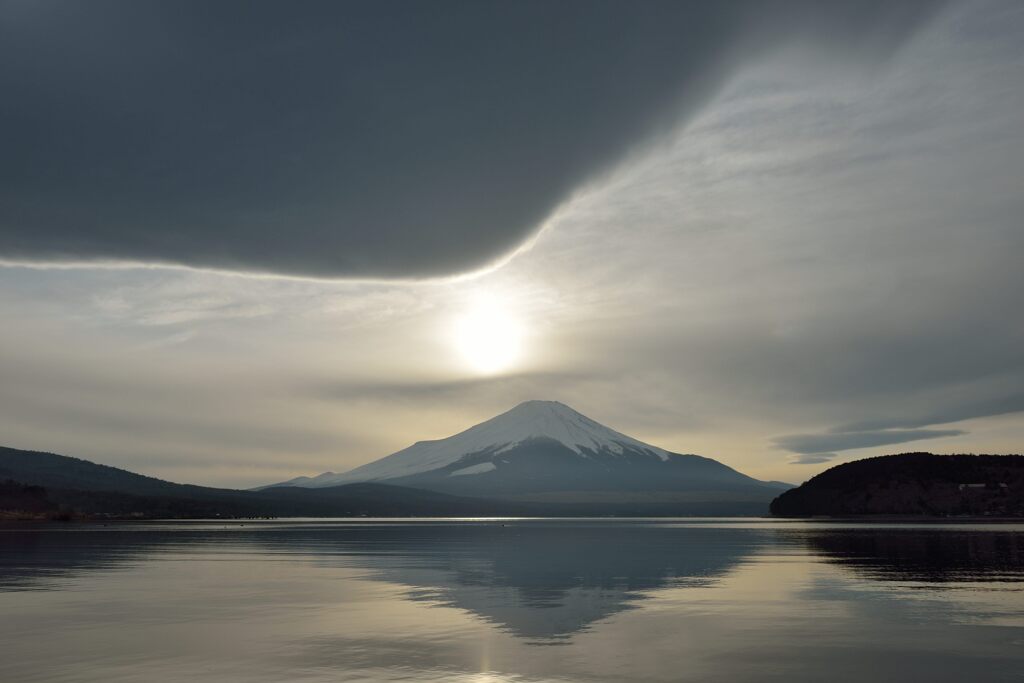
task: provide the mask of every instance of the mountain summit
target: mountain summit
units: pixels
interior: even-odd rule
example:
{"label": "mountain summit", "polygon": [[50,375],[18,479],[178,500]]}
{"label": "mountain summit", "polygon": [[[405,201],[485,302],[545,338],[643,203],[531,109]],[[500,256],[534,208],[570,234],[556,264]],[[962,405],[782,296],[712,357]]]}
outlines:
{"label": "mountain summit", "polygon": [[[466,455],[488,453],[496,456],[513,451],[521,444],[540,439],[554,441],[581,457],[602,453],[621,455],[628,451],[650,454],[664,460],[669,456],[666,452],[603,426],[560,402],[532,400],[520,404],[508,411],[446,439],[419,442],[401,451],[338,476],[347,481],[363,481],[408,476],[444,467],[460,461]],[[453,477],[497,468],[482,469],[482,463],[494,464],[491,459],[472,465],[478,468],[473,472],[466,472],[462,469],[451,471]]]}
{"label": "mountain summit", "polygon": [[340,474],[330,472],[314,477],[302,477],[277,485],[316,488],[356,482],[387,483],[447,493],[549,502],[645,501],[718,503],[735,502],[765,503],[788,485],[755,480],[714,460],[700,456],[672,453],[615,431],[556,401],[531,400],[520,404],[506,412],[445,439],[418,442],[391,455]]}

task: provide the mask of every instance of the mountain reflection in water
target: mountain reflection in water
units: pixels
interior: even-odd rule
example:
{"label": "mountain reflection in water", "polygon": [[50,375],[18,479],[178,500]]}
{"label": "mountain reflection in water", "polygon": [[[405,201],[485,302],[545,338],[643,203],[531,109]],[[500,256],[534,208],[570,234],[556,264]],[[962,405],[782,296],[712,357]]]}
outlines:
{"label": "mountain reflection in water", "polygon": [[1024,665],[1024,526],[834,525],[746,520],[568,520],[418,521],[227,522],[0,526],[0,642],[18,656],[0,661],[0,680],[138,680],[177,680],[206,675],[209,680],[638,681],[891,680],[958,681],[984,663],[983,681],[1016,680]]}
{"label": "mountain reflection in water", "polygon": [[408,587],[408,598],[464,609],[522,638],[558,640],[585,629],[592,623],[632,607],[650,591],[666,587],[709,585],[755,551],[765,538],[754,530],[734,530],[725,535],[712,529],[646,525],[603,523],[417,526],[384,526],[359,529],[353,533],[341,534],[312,530],[306,533],[266,534],[259,540],[275,553],[301,547],[319,557],[317,561],[371,569],[375,578]]}
{"label": "mountain reflection in water", "polygon": [[64,581],[80,573],[115,569],[190,548],[250,545],[269,556],[308,556],[321,565],[367,569],[373,578],[404,586],[407,598],[464,609],[516,635],[532,639],[560,639],[587,628],[589,624],[628,609],[653,590],[670,586],[708,586],[769,539],[756,530],[735,529],[724,535],[712,528],[582,522],[494,523],[457,522],[416,524],[370,523],[326,525],[233,524],[207,527],[188,525],[172,530],[162,527],[130,526],[118,531],[107,529],[8,532],[0,562],[0,590],[59,588]]}

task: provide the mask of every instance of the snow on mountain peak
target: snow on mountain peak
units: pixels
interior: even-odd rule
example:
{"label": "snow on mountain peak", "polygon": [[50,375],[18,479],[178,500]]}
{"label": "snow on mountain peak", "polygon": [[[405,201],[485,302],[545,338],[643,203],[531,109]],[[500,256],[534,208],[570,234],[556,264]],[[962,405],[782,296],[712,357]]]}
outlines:
{"label": "snow on mountain peak", "polygon": [[457,436],[478,430],[481,436],[486,435],[492,438],[492,443],[501,442],[510,445],[532,438],[544,437],[554,439],[579,454],[584,454],[583,449],[598,450],[604,448],[620,454],[624,446],[651,451],[663,458],[667,457],[664,451],[617,432],[602,425],[558,401],[531,400],[519,404],[510,410]]}
{"label": "snow on mountain peak", "polygon": [[497,453],[513,449],[517,444],[533,439],[544,438],[555,440],[585,458],[589,450],[622,454],[625,449],[646,451],[664,460],[668,459],[667,452],[608,428],[557,401],[531,400],[519,404],[510,410],[448,438],[432,441],[422,441],[389,456],[331,478],[331,483],[338,483],[390,479],[429,471],[446,466],[470,454],[492,449]]}

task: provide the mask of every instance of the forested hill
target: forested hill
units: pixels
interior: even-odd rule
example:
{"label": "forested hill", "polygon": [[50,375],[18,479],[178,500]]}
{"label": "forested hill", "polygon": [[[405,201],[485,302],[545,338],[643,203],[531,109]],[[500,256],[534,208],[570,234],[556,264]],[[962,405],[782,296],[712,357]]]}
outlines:
{"label": "forested hill", "polygon": [[966,454],[944,455],[916,452],[868,458],[835,466],[777,497],[771,504],[772,515],[787,517],[881,515],[954,516],[991,516],[1024,517],[1024,455],[982,455]]}

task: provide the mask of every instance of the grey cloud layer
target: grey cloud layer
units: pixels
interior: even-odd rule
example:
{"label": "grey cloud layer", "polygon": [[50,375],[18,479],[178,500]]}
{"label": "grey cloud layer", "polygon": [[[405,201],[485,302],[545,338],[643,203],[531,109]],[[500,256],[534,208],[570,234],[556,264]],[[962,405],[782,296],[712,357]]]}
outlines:
{"label": "grey cloud layer", "polygon": [[789,435],[777,438],[775,442],[780,447],[798,454],[823,456],[828,452],[904,443],[912,441],[960,435],[966,433],[961,430],[888,430],[885,431]]}
{"label": "grey cloud layer", "polygon": [[695,110],[735,66],[777,43],[795,39],[855,56],[883,54],[897,45],[937,3],[920,1],[644,2],[548,1],[344,2],[66,1],[0,2],[0,258],[11,260],[126,260],[317,276],[417,277],[456,273],[480,267],[519,245],[573,189],[644,140]]}
{"label": "grey cloud layer", "polygon": [[[998,416],[1024,411],[1024,397],[1019,394],[1004,396],[998,394],[998,388],[989,387],[988,391],[998,395],[983,400],[958,400],[948,401],[933,412],[872,419],[836,427],[826,433],[790,435],[779,437],[774,440],[777,447],[799,454],[790,461],[795,464],[814,464],[828,461],[838,456],[835,451],[848,450],[968,434],[965,430],[955,429],[939,430],[914,428],[932,425],[939,425],[980,418]],[[1014,382],[1019,381],[1018,377],[1010,375]]]}
{"label": "grey cloud layer", "polygon": [[990,398],[961,401],[947,405],[934,412],[921,414],[870,420],[843,426],[838,431],[852,431],[894,429],[904,429],[956,422],[981,417],[995,416],[1024,411],[1024,394],[1012,393],[1008,395],[997,395]]}

